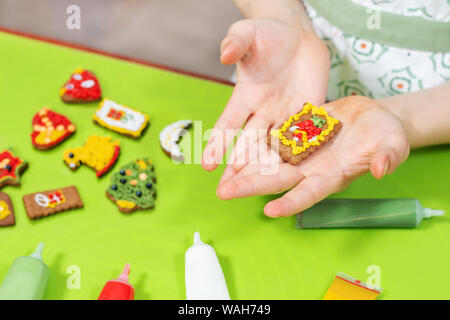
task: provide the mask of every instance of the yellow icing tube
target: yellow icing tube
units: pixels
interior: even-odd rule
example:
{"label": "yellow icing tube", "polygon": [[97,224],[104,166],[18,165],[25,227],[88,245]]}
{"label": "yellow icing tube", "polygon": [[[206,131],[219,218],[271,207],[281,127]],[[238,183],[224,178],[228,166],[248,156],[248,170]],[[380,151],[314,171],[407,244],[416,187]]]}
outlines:
{"label": "yellow icing tube", "polygon": [[382,288],[375,288],[359,280],[353,278],[345,274],[340,272],[336,276],[332,284],[325,295],[324,300],[375,300],[380,293],[382,292]]}

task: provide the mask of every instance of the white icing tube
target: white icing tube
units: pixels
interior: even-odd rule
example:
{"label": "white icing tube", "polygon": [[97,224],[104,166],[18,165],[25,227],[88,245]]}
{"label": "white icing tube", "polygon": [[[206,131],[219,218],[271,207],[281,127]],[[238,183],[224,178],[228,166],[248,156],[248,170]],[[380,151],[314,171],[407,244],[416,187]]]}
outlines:
{"label": "white icing tube", "polygon": [[230,300],[230,298],[224,275],[215,251],[213,247],[207,244],[203,243],[198,232],[195,232],[193,246],[186,251],[185,258],[185,274],[186,296],[186,300]]}

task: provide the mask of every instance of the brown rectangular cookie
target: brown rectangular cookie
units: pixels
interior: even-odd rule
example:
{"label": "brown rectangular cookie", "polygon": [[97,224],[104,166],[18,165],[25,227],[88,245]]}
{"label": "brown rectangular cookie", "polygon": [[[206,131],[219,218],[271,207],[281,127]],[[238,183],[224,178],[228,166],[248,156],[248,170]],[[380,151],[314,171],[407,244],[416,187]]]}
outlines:
{"label": "brown rectangular cookie", "polygon": [[[292,116],[277,129],[272,131],[268,134],[267,141],[268,146],[277,151],[282,159],[294,165],[298,165],[307,157],[321,148],[338,133],[342,126],[342,123],[338,120],[329,116],[323,108],[319,108],[308,103],[305,103],[302,110],[297,114]],[[291,128],[295,130],[296,125],[307,120],[313,120],[313,117],[317,122],[322,122],[320,125],[321,133],[316,136],[314,142],[310,141],[294,141],[294,131],[290,130]],[[297,136],[303,136],[300,132]],[[298,149],[295,152],[294,148]],[[318,139],[320,135],[320,140]]]}
{"label": "brown rectangular cookie", "polygon": [[6,193],[0,192],[0,227],[9,226],[16,224],[15,223],[15,215],[12,203],[9,196]]}
{"label": "brown rectangular cookie", "polygon": [[83,203],[75,186],[72,186],[64,188],[46,191],[25,195],[23,199],[27,213],[30,219],[36,219],[64,211],[81,208],[83,207]]}

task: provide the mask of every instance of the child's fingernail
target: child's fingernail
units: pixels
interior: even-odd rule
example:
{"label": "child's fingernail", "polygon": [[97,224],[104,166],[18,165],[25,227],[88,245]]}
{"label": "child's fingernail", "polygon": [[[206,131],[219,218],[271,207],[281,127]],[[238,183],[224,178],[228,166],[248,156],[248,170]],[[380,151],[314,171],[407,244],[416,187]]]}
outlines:
{"label": "child's fingernail", "polygon": [[278,216],[278,214],[273,212],[274,210],[271,209],[272,205],[271,203],[267,203],[263,211],[266,216],[272,218],[277,218]]}
{"label": "child's fingernail", "polygon": [[205,151],[203,159],[205,164],[210,165],[214,163],[215,159],[214,154],[215,156],[214,149],[215,148],[211,148],[211,150],[207,150]]}
{"label": "child's fingernail", "polygon": [[233,193],[234,187],[226,182],[220,185],[219,185],[216,191],[216,195],[217,195],[219,199],[225,200],[229,200],[233,198]]}

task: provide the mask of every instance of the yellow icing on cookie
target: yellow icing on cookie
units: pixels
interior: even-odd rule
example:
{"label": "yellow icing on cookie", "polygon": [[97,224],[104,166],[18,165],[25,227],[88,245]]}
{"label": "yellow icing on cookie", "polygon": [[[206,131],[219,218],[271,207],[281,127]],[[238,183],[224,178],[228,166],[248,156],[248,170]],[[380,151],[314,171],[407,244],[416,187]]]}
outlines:
{"label": "yellow icing on cookie", "polygon": [[84,146],[82,147],[66,150],[63,156],[63,159],[70,168],[74,169],[78,167],[83,163],[94,169],[98,172],[106,168],[112,160],[116,151],[116,146],[120,145],[118,141],[112,142],[111,137],[103,137],[95,135],[91,135],[88,139]]}
{"label": "yellow icing on cookie", "polygon": [[0,201],[0,220],[2,220],[9,216],[11,213],[7,204],[5,201]]}
{"label": "yellow icing on cookie", "polygon": [[37,144],[42,144],[40,145],[48,144],[59,139],[61,137],[66,133],[65,129],[61,131],[59,130],[49,130],[45,128],[43,128],[35,140]]}
{"label": "yellow icing on cookie", "polygon": [[[326,136],[333,130],[335,125],[339,123],[339,120],[329,116],[326,111],[323,107],[318,108],[310,103],[306,103],[300,113],[290,116],[288,120],[284,122],[282,127],[278,129],[271,130],[271,135],[279,139],[281,143],[287,146],[291,146],[292,152],[293,155],[297,155],[305,151],[312,146],[319,146],[321,141],[324,141]],[[323,130],[316,138],[316,139],[309,142],[305,138],[306,133],[302,131],[302,138],[303,142],[302,146],[297,146],[297,141],[293,140],[294,139],[288,140],[283,133],[287,131],[294,121],[298,121],[302,115],[308,114],[309,112],[313,115],[317,115],[324,116],[327,122],[327,129]]]}
{"label": "yellow icing on cookie", "polygon": [[[49,195],[40,194],[45,200],[44,199],[45,206],[43,204],[41,205],[48,208],[54,208],[57,206],[66,202],[66,199],[62,191],[63,190],[58,190],[54,193]],[[59,195],[56,194],[59,193]]]}
{"label": "yellow icing on cookie", "polygon": [[302,135],[302,141],[305,142],[308,140],[307,137],[307,133],[304,131],[296,130],[295,129],[294,134],[299,133],[303,134]]}
{"label": "yellow icing on cookie", "polygon": [[[144,170],[147,168],[147,163],[142,159],[140,159],[136,161],[135,160],[136,164],[138,164],[141,169]],[[150,164],[151,164],[150,160],[149,163]]]}
{"label": "yellow icing on cookie", "polygon": [[134,203],[129,201],[123,200],[119,200],[116,202],[119,207],[127,209],[132,209],[137,205]]}

